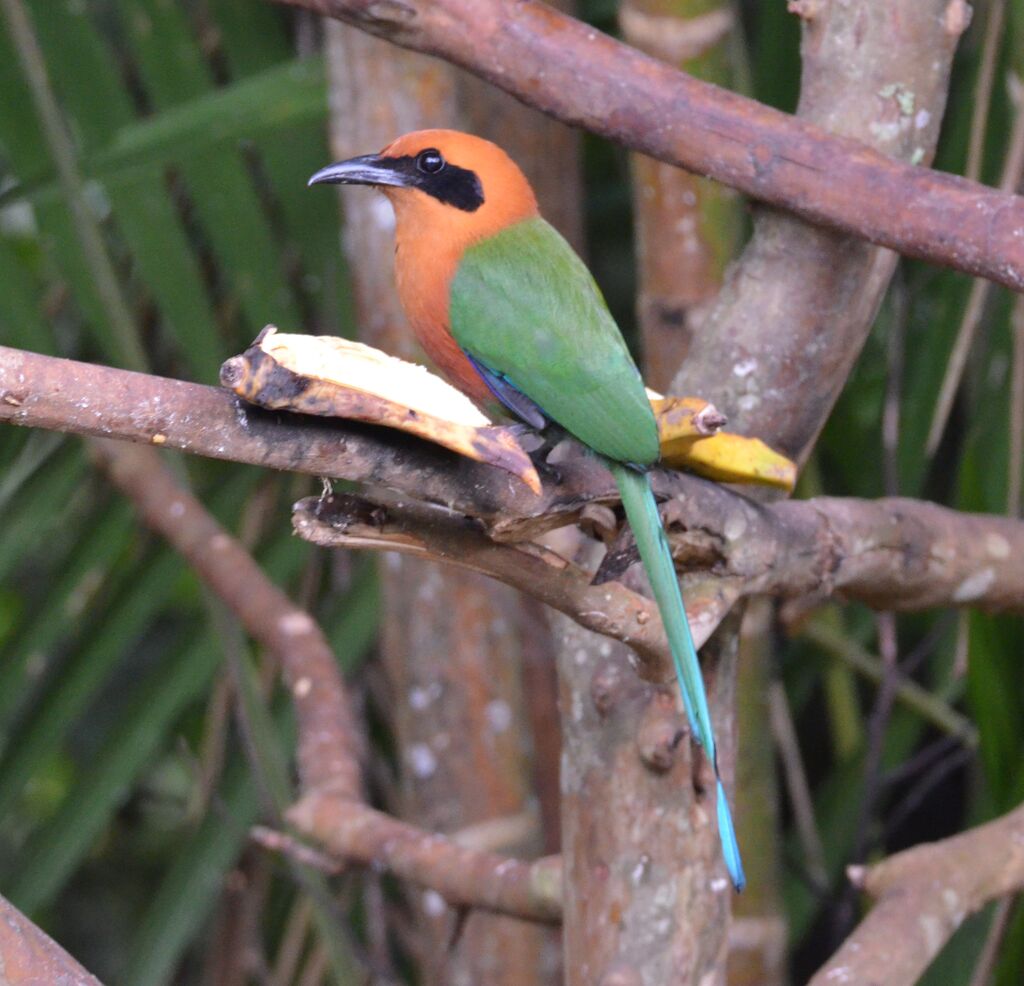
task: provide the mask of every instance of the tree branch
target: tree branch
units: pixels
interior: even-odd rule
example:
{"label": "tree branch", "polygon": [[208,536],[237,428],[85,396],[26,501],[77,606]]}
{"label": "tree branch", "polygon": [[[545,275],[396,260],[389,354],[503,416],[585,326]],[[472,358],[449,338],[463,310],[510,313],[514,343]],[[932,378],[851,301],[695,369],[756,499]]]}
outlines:
{"label": "tree branch", "polygon": [[289,820],[340,858],[383,869],[431,889],[453,905],[471,906],[542,922],[558,921],[561,911],[561,867],[557,857],[546,857],[531,863],[465,847],[444,836],[429,833],[359,803],[332,795],[315,792],[296,804],[288,813]]}
{"label": "tree branch", "polygon": [[310,498],[297,503],[292,521],[299,536],[321,546],[395,551],[485,574],[520,590],[570,616],[589,629],[621,640],[634,649],[644,676],[662,680],[672,672],[667,644],[655,604],[621,585],[591,585],[589,574],[554,553],[530,542],[516,545],[492,541],[478,524],[460,515],[413,503],[386,506],[353,496],[335,496],[322,500]]}
{"label": "tree branch", "polygon": [[145,523],[168,541],[187,560],[199,576],[231,610],[248,633],[265,645],[281,661],[300,721],[298,763],[304,790],[328,790],[355,799],[361,791],[360,739],[334,656],[320,626],[271,582],[244,547],[219,524],[190,492],[182,488],[153,449],[109,441],[96,443],[93,449],[115,485],[129,498]]}
{"label": "tree branch", "polygon": [[360,741],[336,661],[319,625],[270,582],[243,547],[210,516],[201,503],[180,486],[153,450],[107,441],[94,446],[113,482],[130,498],[143,520],[187,559],[198,575],[234,613],[247,631],[277,655],[285,671],[297,712],[299,738],[298,763],[304,798],[288,815],[303,832],[319,840],[342,859],[382,867],[427,886],[454,903],[494,910],[537,921],[552,921],[558,918],[560,885],[556,863],[532,864],[456,846],[439,836],[387,817],[362,803],[358,752]]}
{"label": "tree branch", "polygon": [[830,960],[811,980],[809,986],[833,986],[837,983],[874,983],[880,986],[911,986],[919,977],[964,920],[992,900],[1024,888],[1024,804],[996,820],[940,842],[913,847],[866,869],[853,868],[849,876],[875,899],[875,906]]}
{"label": "tree branch", "polygon": [[[895,255],[829,229],[816,228],[773,209],[756,210],[753,235],[739,263],[730,268],[722,291],[702,319],[670,391],[686,394],[696,380],[701,393],[724,412],[732,430],[760,437],[795,461],[805,460],[860,354],[898,259]],[[953,50],[942,20],[949,0],[900,0],[884,4],[846,4],[828,0],[814,3],[813,17],[805,18],[802,39],[800,117],[843,135],[866,141],[888,159],[931,161],[944,108]]]}
{"label": "tree branch", "polygon": [[101,986],[100,981],[86,971],[62,948],[0,895],[0,981],[7,986],[31,986],[42,983],[59,983],[65,986]]}
{"label": "tree branch", "polygon": [[[993,610],[1024,611],[1024,524],[1001,517],[964,514],[922,501],[894,498],[870,501],[826,497],[761,507],[728,490],[691,477],[670,476],[663,485],[673,487],[677,496],[664,509],[676,557],[710,575],[686,595],[696,645],[703,645],[733,602],[744,596],[769,595],[800,599],[837,597],[856,600],[881,609],[911,610],[965,604]],[[513,544],[492,540],[482,525],[462,515],[412,502],[346,496],[299,501],[294,516],[296,532],[321,546],[395,550],[485,573],[526,593],[574,619],[583,626],[628,644],[635,654],[639,673],[648,680],[665,681],[674,672],[655,604],[620,583],[592,584],[590,574],[532,542]]]}
{"label": "tree branch", "polygon": [[[636,645],[655,676],[661,664],[648,659],[664,651],[655,620],[637,625],[637,614],[654,611],[644,599],[616,584],[592,587],[569,565],[549,573],[553,558],[530,547],[500,547],[574,521],[585,504],[618,502],[611,475],[591,456],[570,454],[558,464],[560,483],[546,485],[539,498],[509,475],[396,432],[328,419],[265,412],[244,406],[224,390],[33,354],[0,347],[0,420],[42,428],[156,443],[202,455],[376,485],[475,520],[389,504],[359,531],[353,526],[360,516],[340,517],[332,539],[370,537],[376,547],[402,548],[402,538],[413,537],[410,549],[448,559],[444,538],[456,538],[465,550],[461,561],[532,594],[600,631]],[[729,488],[681,473],[659,472],[653,476],[657,493],[669,499],[663,510],[680,567],[712,576],[719,598],[729,602],[742,595],[841,597],[888,609],[917,610],[937,606],[968,605],[991,610],[1024,612],[1024,523],[1002,517],[966,514],[925,502],[896,498],[873,501],[825,497],[801,502],[758,505]],[[694,612],[697,639],[706,640],[724,609],[716,602],[714,621]],[[698,603],[704,590],[689,593]]]}
{"label": "tree branch", "polygon": [[[278,0],[351,23],[402,46],[436,55],[463,67],[547,113],[654,157],[716,179],[812,222],[838,229],[900,252],[982,276],[1018,290],[1024,287],[1024,242],[1016,234],[1024,224],[1024,200],[954,176],[895,161],[876,150],[696,79],[533,0],[386,0]],[[970,20],[970,10],[965,0],[948,0],[940,17],[946,43],[951,50]],[[923,130],[939,123],[931,117],[911,123]]]}

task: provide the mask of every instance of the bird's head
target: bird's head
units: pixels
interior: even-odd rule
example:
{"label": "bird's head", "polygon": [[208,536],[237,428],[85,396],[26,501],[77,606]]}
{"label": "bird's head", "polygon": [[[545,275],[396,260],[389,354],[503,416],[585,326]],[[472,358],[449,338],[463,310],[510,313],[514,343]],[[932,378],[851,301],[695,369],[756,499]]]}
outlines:
{"label": "bird's head", "polygon": [[315,173],[309,180],[310,185],[323,183],[371,185],[384,193],[393,204],[400,233],[446,233],[464,244],[483,237],[537,213],[536,198],[525,176],[508,155],[492,142],[458,131],[436,129],[412,132],[393,141],[379,153],[366,155],[332,164]]}

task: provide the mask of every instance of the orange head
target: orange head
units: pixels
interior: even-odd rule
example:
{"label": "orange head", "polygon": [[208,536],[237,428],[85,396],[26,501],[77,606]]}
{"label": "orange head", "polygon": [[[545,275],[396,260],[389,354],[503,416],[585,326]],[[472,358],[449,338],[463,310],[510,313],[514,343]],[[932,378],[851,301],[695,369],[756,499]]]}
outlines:
{"label": "orange head", "polygon": [[537,202],[526,177],[502,149],[487,140],[452,130],[423,130],[401,136],[375,155],[365,155],[331,165],[315,173],[308,183],[362,184],[376,187],[390,199],[396,215],[396,283],[401,304],[422,347],[445,377],[484,407],[493,400],[487,385],[452,337],[449,326],[449,287],[465,249],[506,227],[537,214]]}
{"label": "orange head", "polygon": [[395,209],[398,239],[403,240],[421,235],[445,239],[447,247],[462,251],[471,244],[537,212],[536,198],[524,174],[502,149],[487,140],[457,131],[436,129],[411,132],[390,143],[379,154],[362,156],[325,167],[311,177],[309,183],[363,184],[376,187],[389,198]]}

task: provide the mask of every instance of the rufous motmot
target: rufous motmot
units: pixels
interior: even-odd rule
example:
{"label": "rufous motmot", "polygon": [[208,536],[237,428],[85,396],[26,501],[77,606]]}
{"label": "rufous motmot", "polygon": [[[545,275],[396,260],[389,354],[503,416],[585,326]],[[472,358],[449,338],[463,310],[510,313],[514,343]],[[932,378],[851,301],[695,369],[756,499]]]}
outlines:
{"label": "rufous motmot", "polygon": [[487,140],[451,130],[424,130],[401,136],[382,151],[330,165],[314,174],[308,183],[364,184],[380,189],[390,200],[396,216],[396,279],[401,304],[425,352],[449,381],[483,406],[495,406],[540,431],[555,423],[603,458],[613,474],[666,630],[691,729],[713,764],[717,785],[717,817],[724,858],[735,888],[742,889],[744,876],[727,798],[718,772],[715,742],[704,686],[671,555],[647,472],[659,459],[658,429],[641,376],[591,274],[566,240],[539,215],[537,200],[525,176],[503,150]]}

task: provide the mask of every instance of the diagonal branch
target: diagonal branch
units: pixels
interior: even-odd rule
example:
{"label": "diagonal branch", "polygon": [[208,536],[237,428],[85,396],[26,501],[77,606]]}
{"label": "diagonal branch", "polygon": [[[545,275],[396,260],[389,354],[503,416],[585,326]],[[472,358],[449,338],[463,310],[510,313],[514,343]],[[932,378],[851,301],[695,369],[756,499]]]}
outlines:
{"label": "diagonal branch", "polygon": [[524,592],[571,617],[585,627],[628,643],[637,656],[641,672],[660,681],[671,673],[667,643],[655,604],[621,585],[592,585],[589,574],[556,554],[531,542],[515,545],[491,540],[480,525],[464,516],[414,503],[387,506],[352,496],[335,496],[321,500],[309,499],[297,503],[293,521],[297,534],[320,546],[396,551],[486,574]]}
{"label": "diagonal branch", "polygon": [[470,906],[546,923],[558,921],[561,913],[561,867],[558,857],[545,857],[530,863],[459,845],[454,839],[432,834],[354,801],[327,793],[312,792],[290,809],[288,819],[340,858],[386,870],[438,893],[452,905]]}
{"label": "diagonal branch", "polygon": [[[1024,243],[1017,234],[1024,223],[1024,200],[956,177],[897,161],[856,141],[829,134],[819,127],[698,80],[533,0],[278,0],[351,23],[395,43],[441,57],[463,67],[543,111],[663,161],[707,175],[812,222],[838,229],[900,252],[982,276],[1018,290],[1024,287]],[[949,0],[940,17],[947,45],[951,50],[971,18],[966,0]],[[921,130],[937,127],[938,120],[922,117]]]}
{"label": "diagonal branch", "polygon": [[41,983],[58,983],[64,986],[100,986],[100,981],[85,970],[59,945],[0,895],[0,981],[8,986],[30,986]]}
{"label": "diagonal branch", "polygon": [[96,444],[94,450],[116,486],[129,497],[144,521],[186,558],[202,580],[233,611],[248,632],[278,656],[287,677],[297,712],[299,739],[298,760],[304,798],[288,814],[302,832],[321,842],[344,861],[373,865],[429,887],[453,903],[504,912],[535,921],[554,922],[560,914],[560,871],[556,860],[526,862],[458,846],[440,836],[388,817],[362,803],[359,756],[361,742],[338,667],[323,632],[310,615],[293,604],[265,575],[245,549],[211,517],[200,502],[181,488],[153,450],[105,440]]}
{"label": "diagonal branch", "polygon": [[297,606],[269,579],[245,548],[222,527],[193,495],[180,486],[154,450],[110,441],[95,444],[94,451],[115,485],[128,496],[144,522],[163,537],[188,561],[198,575],[238,618],[244,629],[276,655],[285,672],[300,722],[298,762],[303,788],[329,790],[353,799],[360,795],[359,735],[332,650],[320,627],[309,614]]}
{"label": "diagonal branch", "polygon": [[888,986],[909,986],[917,980],[963,921],[993,899],[1024,889],[1024,804],[1000,818],[962,834],[934,843],[914,847],[868,868],[851,868],[850,878],[875,899],[875,905],[834,956],[812,977],[809,986],[832,986],[836,983],[876,983]]}

